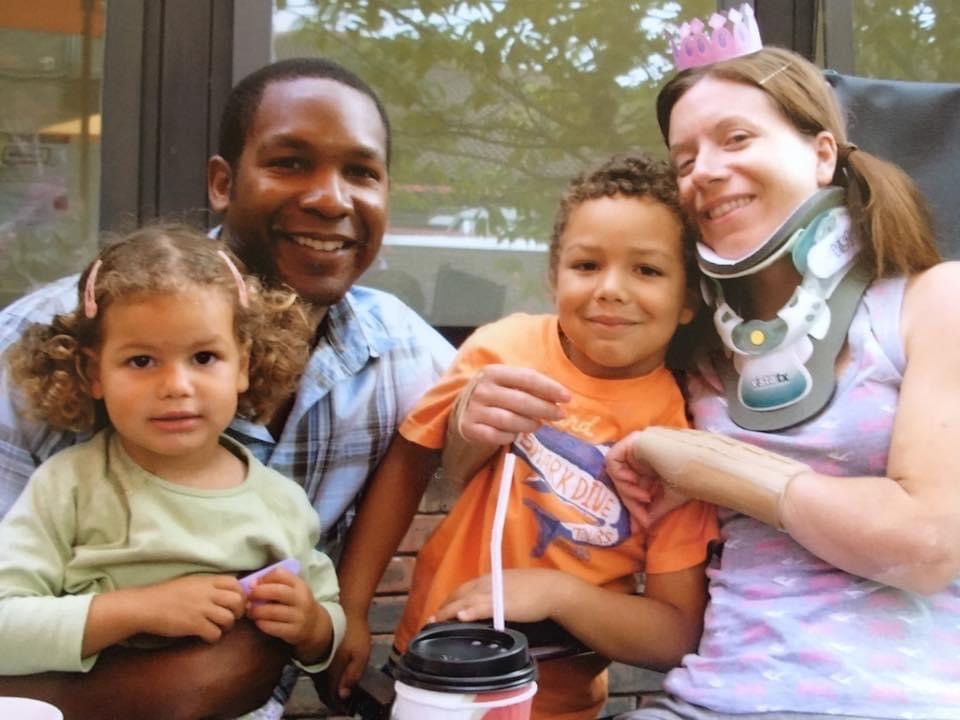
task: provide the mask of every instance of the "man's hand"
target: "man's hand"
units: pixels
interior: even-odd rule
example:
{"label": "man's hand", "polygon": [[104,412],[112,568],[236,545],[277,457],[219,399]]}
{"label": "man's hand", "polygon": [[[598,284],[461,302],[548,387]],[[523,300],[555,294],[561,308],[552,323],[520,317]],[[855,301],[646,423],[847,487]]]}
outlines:
{"label": "man's hand", "polygon": [[491,364],[483,368],[465,390],[467,397],[462,400],[452,421],[457,423],[457,431],[469,442],[498,446],[510,444],[520,433],[536,431],[544,422],[560,420],[565,416],[560,406],[571,399],[568,390],[551,378],[533,369],[496,364]]}
{"label": "man's hand", "polygon": [[300,577],[281,567],[258,579],[248,597],[250,602],[246,614],[262,632],[285,641],[295,648],[295,657],[303,663],[310,664],[325,656],[329,651],[333,635],[332,622],[327,612],[318,604],[306,582]]}
{"label": "man's hand", "polygon": [[332,697],[342,700],[348,699],[364,671],[369,660],[371,645],[371,636],[366,615],[352,614],[348,613],[344,637],[327,672],[328,691]]}

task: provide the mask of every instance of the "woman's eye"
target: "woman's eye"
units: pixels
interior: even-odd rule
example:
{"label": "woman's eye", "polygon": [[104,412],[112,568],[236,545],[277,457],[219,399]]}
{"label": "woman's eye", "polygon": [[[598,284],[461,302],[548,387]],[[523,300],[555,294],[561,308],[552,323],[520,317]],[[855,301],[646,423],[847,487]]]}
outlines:
{"label": "woman's eye", "polygon": [[128,365],[136,368],[143,369],[151,366],[152,362],[152,357],[145,355],[139,355],[130,358],[127,362]]}
{"label": "woman's eye", "polygon": [[202,351],[195,354],[194,357],[195,362],[199,365],[208,365],[213,363],[216,359],[215,353],[208,351]]}

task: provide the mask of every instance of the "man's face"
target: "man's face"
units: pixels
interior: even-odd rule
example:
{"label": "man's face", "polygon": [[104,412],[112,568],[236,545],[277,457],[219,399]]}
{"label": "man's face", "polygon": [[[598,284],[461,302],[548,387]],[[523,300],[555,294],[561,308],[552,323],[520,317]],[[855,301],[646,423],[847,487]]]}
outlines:
{"label": "man's face", "polygon": [[373,100],[359,91],[329,79],[301,78],[271,82],[265,89],[250,126],[241,155],[232,169],[221,157],[211,158],[208,175],[208,187],[212,209],[224,214],[225,239],[251,270],[273,282],[285,282],[316,307],[325,308],[339,301],[379,253],[386,224],[389,179],[386,161],[386,131]]}

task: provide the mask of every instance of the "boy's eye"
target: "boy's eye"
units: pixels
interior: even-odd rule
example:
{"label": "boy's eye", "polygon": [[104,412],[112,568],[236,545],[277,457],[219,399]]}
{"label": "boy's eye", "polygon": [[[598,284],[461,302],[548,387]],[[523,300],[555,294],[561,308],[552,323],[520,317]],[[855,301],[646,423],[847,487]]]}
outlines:
{"label": "boy's eye", "polygon": [[599,266],[597,262],[588,260],[584,260],[573,263],[572,267],[577,270],[584,271],[589,271],[596,270]]}
{"label": "boy's eye", "polygon": [[658,268],[652,266],[646,265],[637,266],[636,271],[642,275],[654,277],[658,277],[662,275],[662,271]]}
{"label": "boy's eye", "polygon": [[213,363],[216,359],[215,353],[208,351],[201,351],[194,354],[194,361],[199,365],[208,365]]}
{"label": "boy's eye", "polygon": [[152,357],[145,355],[137,355],[128,359],[127,364],[136,368],[143,369],[152,366]]}

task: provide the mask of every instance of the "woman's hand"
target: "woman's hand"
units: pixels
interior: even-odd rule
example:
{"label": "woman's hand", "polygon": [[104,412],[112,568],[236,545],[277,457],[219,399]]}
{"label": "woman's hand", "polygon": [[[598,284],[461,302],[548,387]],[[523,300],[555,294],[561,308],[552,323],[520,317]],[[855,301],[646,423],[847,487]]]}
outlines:
{"label": "woman's hand", "polygon": [[451,419],[460,435],[470,443],[500,446],[512,443],[520,433],[536,431],[545,422],[561,420],[565,416],[560,405],[570,400],[570,393],[559,383],[534,369],[492,364],[483,368],[466,388]]}
{"label": "woman's hand", "polygon": [[[554,603],[559,594],[558,583],[563,583],[568,576],[561,571],[548,569],[508,569],[503,572],[504,618],[514,622],[534,622],[549,619],[554,611]],[[428,621],[437,622],[455,619],[462,622],[472,622],[493,617],[492,579],[490,575],[485,575],[465,583],[451,593],[445,602]]]}
{"label": "woman's hand", "polygon": [[632,532],[648,529],[670,512],[688,502],[690,498],[664,483],[654,467],[645,459],[638,457],[637,438],[640,432],[635,432],[620,440],[606,454],[606,470],[613,482],[619,496],[630,514]]}
{"label": "woman's hand", "polygon": [[301,577],[282,568],[278,568],[259,579],[249,593],[247,614],[262,632],[285,641],[294,647],[296,658],[306,664],[315,662],[329,653],[333,635],[332,622],[327,612],[317,603],[310,588]]}

